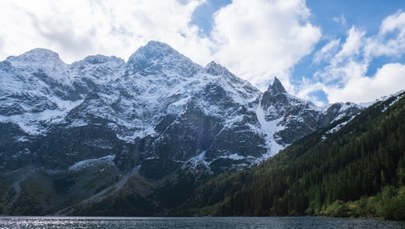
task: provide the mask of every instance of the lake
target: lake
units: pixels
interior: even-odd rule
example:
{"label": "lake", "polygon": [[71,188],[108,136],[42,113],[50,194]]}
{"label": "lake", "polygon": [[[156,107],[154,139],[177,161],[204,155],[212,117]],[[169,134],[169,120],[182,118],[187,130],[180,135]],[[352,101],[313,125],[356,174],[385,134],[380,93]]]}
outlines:
{"label": "lake", "polygon": [[405,222],[383,221],[372,219],[329,218],[323,217],[212,217],[168,218],[142,217],[49,217],[0,217],[0,228],[15,229],[21,229],[42,228],[46,229],[65,228],[114,229],[123,228],[152,229],[188,229],[192,228],[201,229],[242,229],[246,228],[250,229],[275,228],[273,229],[312,228],[332,229],[339,228],[386,228],[390,229],[405,228]]}

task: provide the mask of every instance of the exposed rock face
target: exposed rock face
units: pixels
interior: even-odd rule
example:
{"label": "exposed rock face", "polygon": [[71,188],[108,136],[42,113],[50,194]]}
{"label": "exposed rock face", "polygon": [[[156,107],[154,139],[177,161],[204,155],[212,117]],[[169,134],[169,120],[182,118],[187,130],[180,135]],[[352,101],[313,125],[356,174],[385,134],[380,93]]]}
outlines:
{"label": "exposed rock face", "polygon": [[[4,172],[0,192],[4,201],[0,203],[5,214],[47,214],[63,209],[62,214],[78,212],[87,214],[85,210],[95,202],[120,196],[121,191],[135,195],[134,203],[141,202],[151,209],[160,208],[144,200],[152,196],[151,190],[176,179],[181,171],[187,171],[194,174],[215,173],[230,169],[241,168],[255,164],[278,152],[282,148],[320,127],[326,126],[338,118],[356,113],[358,109],[354,104],[335,104],[324,109],[288,94],[278,78],[264,94],[249,83],[235,76],[225,68],[213,62],[204,67],[198,65],[166,44],[153,41],[135,52],[126,62],[118,58],[95,55],[69,65],[64,63],[55,52],[38,48],[16,57],[10,57],[0,63],[0,170]],[[41,197],[30,192],[26,182],[46,190]],[[40,206],[33,212],[27,212],[28,207],[21,202],[25,198]],[[42,203],[46,198],[54,204],[48,205]]]}
{"label": "exposed rock face", "polygon": [[262,95],[261,105],[265,112],[265,117],[266,121],[276,121],[276,125],[284,127],[280,130],[274,132],[275,141],[279,144],[284,146],[292,143],[297,140],[322,127],[324,127],[336,120],[346,116],[352,116],[356,114],[360,111],[359,107],[355,104],[349,103],[344,104],[340,103],[332,104],[325,108],[321,108],[308,101],[303,100],[288,94],[279,80],[275,77],[273,84],[269,86],[268,90]]}

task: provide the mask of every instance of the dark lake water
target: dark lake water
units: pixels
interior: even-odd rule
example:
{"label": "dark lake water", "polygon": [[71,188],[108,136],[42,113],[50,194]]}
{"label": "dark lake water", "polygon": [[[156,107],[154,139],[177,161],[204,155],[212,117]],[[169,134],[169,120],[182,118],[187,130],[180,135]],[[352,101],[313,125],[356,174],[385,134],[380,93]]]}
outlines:
{"label": "dark lake water", "polygon": [[162,218],[136,217],[132,218],[100,217],[0,217],[0,228],[14,229],[42,228],[46,229],[65,228],[114,229],[119,228],[156,229],[187,229],[191,228],[202,229],[208,228],[213,229],[253,229],[272,228],[276,229],[315,228],[329,229],[342,228],[386,228],[390,229],[405,228],[405,222],[383,221],[372,219],[357,219],[335,218],[311,217],[220,217],[180,218]]}

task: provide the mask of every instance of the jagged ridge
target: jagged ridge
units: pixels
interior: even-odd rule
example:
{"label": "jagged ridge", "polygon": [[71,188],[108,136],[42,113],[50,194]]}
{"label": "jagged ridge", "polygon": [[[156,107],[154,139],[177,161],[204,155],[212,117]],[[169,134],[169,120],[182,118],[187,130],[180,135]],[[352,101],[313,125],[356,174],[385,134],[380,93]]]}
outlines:
{"label": "jagged ridge", "polygon": [[[0,63],[0,134],[3,140],[0,144],[1,169],[5,172],[28,166],[45,168],[44,175],[48,169],[63,171],[58,176],[49,178],[51,183],[56,179],[73,179],[65,196],[75,201],[55,206],[42,207],[42,211],[59,209],[67,204],[77,204],[92,195],[77,196],[73,190],[81,190],[85,180],[90,179],[88,172],[93,170],[92,164],[77,173],[86,175],[71,178],[70,167],[82,161],[95,160],[109,156],[114,158],[113,163],[108,162],[111,180],[106,183],[98,183],[96,174],[93,181],[100,185],[96,192],[103,197],[107,186],[118,192],[128,180],[135,179],[140,182],[145,179],[157,186],[186,170],[194,174],[218,173],[226,170],[250,166],[262,161],[305,135],[342,117],[355,114],[359,109],[355,104],[335,104],[323,109],[288,94],[277,78],[264,94],[249,83],[237,77],[222,66],[212,61],[205,67],[199,66],[166,44],[153,41],[138,49],[126,62],[118,58],[99,55],[91,56],[69,65],[64,63],[55,52],[41,49],[36,49],[16,57],[11,57]],[[143,197],[149,192],[130,189]],[[11,184],[8,190],[14,190],[21,182]],[[11,209],[12,212],[24,212],[20,210]],[[104,160],[94,166],[102,166]],[[88,189],[89,193],[96,190]]]}

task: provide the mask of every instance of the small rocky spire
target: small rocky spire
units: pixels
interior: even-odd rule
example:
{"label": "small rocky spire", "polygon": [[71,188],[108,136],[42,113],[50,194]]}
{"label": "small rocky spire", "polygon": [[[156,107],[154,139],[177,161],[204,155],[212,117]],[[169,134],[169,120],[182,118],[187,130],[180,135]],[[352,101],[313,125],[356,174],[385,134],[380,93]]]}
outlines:
{"label": "small rocky spire", "polygon": [[277,77],[275,77],[272,85],[269,85],[268,90],[270,92],[273,94],[287,93],[284,87],[280,81]]}

